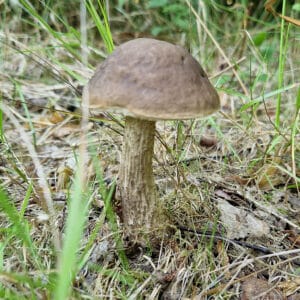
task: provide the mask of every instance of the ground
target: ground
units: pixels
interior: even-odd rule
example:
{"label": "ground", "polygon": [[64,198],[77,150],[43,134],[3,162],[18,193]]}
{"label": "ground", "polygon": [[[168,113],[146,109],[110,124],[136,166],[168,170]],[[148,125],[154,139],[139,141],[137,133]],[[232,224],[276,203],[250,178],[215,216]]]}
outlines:
{"label": "ground", "polygon": [[[281,19],[270,14],[261,7],[245,9],[249,2],[228,7],[204,1],[198,6],[192,1],[159,2],[154,1],[112,1],[109,8],[111,30],[115,46],[134,37],[153,36],[187,47],[203,66],[221,96],[221,110],[208,118],[184,121],[158,122],[155,144],[154,171],[159,196],[173,227],[172,234],[162,241],[160,247],[130,250],[123,239],[122,224],[119,217],[121,209],[115,201],[114,192],[122,150],[123,116],[104,112],[90,115],[85,132],[82,127],[81,94],[97,63],[101,62],[109,52],[95,27],[95,19],[88,18],[88,44],[83,48],[89,52],[88,63],[83,59],[79,41],[80,5],[74,2],[74,14],[69,13],[64,6],[33,5],[41,19],[27,8],[27,12],[8,3],[0,3],[3,14],[0,29],[1,53],[0,76],[1,123],[0,166],[1,195],[0,297],[4,299],[54,299],[58,294],[59,278],[67,278],[59,266],[73,256],[71,299],[253,299],[264,292],[263,299],[300,299],[300,201],[299,194],[300,162],[299,109],[300,105],[299,78],[300,59],[299,28],[288,23],[281,27]],[[89,157],[79,175],[82,148],[87,151],[84,141],[88,141]],[[68,250],[56,251],[74,237],[74,246]],[[295,6],[287,5],[285,13],[297,17]],[[280,45],[280,35],[283,31],[285,37]],[[28,1],[20,1],[25,8]],[[63,12],[63,22],[58,16]]]}

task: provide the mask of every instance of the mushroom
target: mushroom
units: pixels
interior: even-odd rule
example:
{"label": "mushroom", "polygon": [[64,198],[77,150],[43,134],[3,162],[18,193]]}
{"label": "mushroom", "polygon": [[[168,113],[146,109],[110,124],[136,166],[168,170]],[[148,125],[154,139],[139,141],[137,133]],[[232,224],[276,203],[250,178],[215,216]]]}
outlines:
{"label": "mushroom", "polygon": [[122,209],[122,217],[125,233],[132,241],[141,244],[147,243],[151,237],[159,235],[159,228],[166,227],[166,221],[156,191],[152,165],[155,130],[155,122],[159,120],[179,120],[195,118],[210,114],[219,109],[219,98],[216,91],[209,81],[205,73],[197,61],[183,48],[164,41],[147,38],[138,38],[125,43],[116,48],[98,67],[84,90],[84,96],[88,99],[90,108],[112,110],[125,113],[125,123],[124,142],[117,189],[120,196]]}

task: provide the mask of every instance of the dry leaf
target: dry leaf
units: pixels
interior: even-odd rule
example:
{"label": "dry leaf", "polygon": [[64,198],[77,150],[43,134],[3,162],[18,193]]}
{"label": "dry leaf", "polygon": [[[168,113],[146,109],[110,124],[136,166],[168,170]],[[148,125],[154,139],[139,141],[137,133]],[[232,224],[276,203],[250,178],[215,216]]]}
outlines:
{"label": "dry leaf", "polygon": [[300,212],[300,198],[296,196],[292,196],[288,197],[288,200],[291,205],[293,209]]}
{"label": "dry leaf", "polygon": [[[32,120],[32,124],[33,123],[35,128],[44,128],[52,125],[54,124],[50,122],[48,118],[49,117],[42,116],[44,117],[41,117],[36,120]],[[25,122],[24,127],[26,130],[30,130],[31,128],[30,124]]]}
{"label": "dry leaf", "polygon": [[286,282],[281,282],[278,286],[284,291],[287,296],[289,296],[295,293],[300,290],[300,278],[298,277],[299,278],[294,278],[290,280],[284,281]]}
{"label": "dry leaf", "polygon": [[[72,124],[67,124],[63,126],[60,126],[54,130],[56,131],[53,132],[53,136],[58,138],[62,138],[66,136],[70,136],[71,134],[81,132],[82,129],[80,124],[74,124],[70,123]],[[88,125],[87,131],[88,130],[90,130],[92,128],[93,124],[90,122]]]}
{"label": "dry leaf", "polygon": [[300,293],[296,293],[287,297],[287,300],[300,300]]}
{"label": "dry leaf", "polygon": [[244,178],[237,175],[232,175],[228,177],[230,181],[231,180],[232,182],[232,180],[236,182],[240,185],[248,185],[250,182],[251,184],[252,178]]}
{"label": "dry leaf", "polygon": [[284,232],[288,234],[288,239],[293,243],[293,247],[300,247],[300,237],[299,233],[298,233],[294,230],[285,230]]}
{"label": "dry leaf", "polygon": [[69,136],[74,133],[79,132],[81,128],[80,127],[79,125],[75,124],[66,124],[65,126],[61,126],[54,131],[53,134],[54,137],[61,138],[68,136]]}
{"label": "dry leaf", "polygon": [[61,122],[65,119],[64,115],[57,111],[54,111],[48,118],[48,119],[51,123],[56,124]]}
{"label": "dry leaf", "polygon": [[288,16],[283,16],[283,15],[276,12],[273,6],[276,2],[276,0],[267,0],[265,4],[265,9],[276,17],[277,16],[284,19],[284,20],[297,26],[300,26],[300,20],[295,19]]}
{"label": "dry leaf", "polygon": [[269,234],[270,229],[268,224],[254,217],[251,213],[244,210],[236,207],[230,204],[226,201],[222,199],[218,199],[218,208],[221,214],[220,219],[225,227],[227,232],[227,237],[233,239],[244,238],[248,236],[259,237]]}
{"label": "dry leaf", "polygon": [[60,166],[57,171],[58,181],[57,179],[56,190],[58,191],[62,189],[68,188],[67,187],[70,181],[70,179],[73,174],[73,170],[67,166]]}
{"label": "dry leaf", "polygon": [[243,282],[242,287],[242,291],[241,300],[250,300],[254,299],[265,300],[282,300],[286,298],[283,295],[278,289],[274,288],[274,285],[269,285],[267,281],[261,279],[253,278],[253,277]]}
{"label": "dry leaf", "polygon": [[260,169],[258,173],[259,174],[258,176],[257,183],[260,189],[264,190],[268,190],[273,188],[273,186],[275,186],[281,183],[282,183],[282,178],[279,174],[279,171],[277,167],[273,165],[269,164],[267,164]]}

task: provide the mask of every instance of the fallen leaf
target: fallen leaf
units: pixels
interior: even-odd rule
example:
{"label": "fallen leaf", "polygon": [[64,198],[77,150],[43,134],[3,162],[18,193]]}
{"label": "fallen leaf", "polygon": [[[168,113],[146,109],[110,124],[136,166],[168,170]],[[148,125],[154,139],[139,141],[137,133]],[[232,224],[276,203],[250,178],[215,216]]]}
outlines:
{"label": "fallen leaf", "polygon": [[227,237],[233,239],[244,238],[248,236],[255,237],[260,237],[269,234],[270,229],[267,223],[264,222],[255,217],[249,212],[248,212],[243,209],[234,206],[230,204],[226,201],[222,199],[218,199],[218,208],[221,214],[220,219],[225,227],[227,232]]}
{"label": "fallen leaf", "polygon": [[258,174],[257,183],[260,189],[264,190],[268,190],[273,189],[273,187],[283,182],[282,178],[280,175],[279,169],[275,166],[270,164],[267,164],[261,168],[258,172]]}
{"label": "fallen leaf", "polygon": [[287,297],[287,300],[300,300],[300,293],[296,293]]}
{"label": "fallen leaf", "polygon": [[300,278],[298,277],[299,278],[294,278],[290,280],[289,280],[279,283],[278,287],[284,291],[287,296],[293,295],[294,294],[298,291],[300,290]]}
{"label": "fallen leaf", "polygon": [[57,178],[56,190],[59,191],[59,190],[67,188],[67,187],[71,180],[71,176],[73,175],[73,170],[67,166],[63,165],[65,166],[60,166],[57,171]]}
{"label": "fallen leaf", "polygon": [[293,244],[293,248],[300,247],[300,234],[298,233],[294,230],[285,230],[284,232],[288,234],[288,238]]}
{"label": "fallen leaf", "polygon": [[240,185],[248,185],[250,182],[251,184],[252,178],[244,178],[237,175],[231,175],[230,177],[229,175],[229,180],[232,180],[236,182]]}
{"label": "fallen leaf", "polygon": [[291,205],[293,209],[300,212],[300,198],[296,196],[290,196],[288,199],[288,200]]}
{"label": "fallen leaf", "polygon": [[273,6],[276,2],[276,0],[267,0],[265,4],[265,9],[276,17],[277,16],[278,16],[288,22],[293,24],[297,26],[300,26],[300,20],[295,19],[288,16],[285,16],[281,14],[276,12]]}
{"label": "fallen leaf", "polygon": [[56,124],[61,122],[65,119],[64,115],[57,111],[54,111],[48,118],[51,123]]}
{"label": "fallen leaf", "polygon": [[250,300],[254,299],[267,300],[281,300],[285,299],[285,298],[281,292],[272,285],[268,284],[269,283],[265,280],[256,278],[251,278],[243,282],[242,287],[242,289],[241,300]]}
{"label": "fallen leaf", "polygon": [[[82,129],[80,124],[67,124],[63,126],[59,126],[58,129],[57,127],[53,133],[53,136],[58,138],[62,138],[66,136],[70,136],[71,134],[81,132]],[[88,130],[90,130],[92,128],[93,124],[90,122],[88,125],[87,131]]]}

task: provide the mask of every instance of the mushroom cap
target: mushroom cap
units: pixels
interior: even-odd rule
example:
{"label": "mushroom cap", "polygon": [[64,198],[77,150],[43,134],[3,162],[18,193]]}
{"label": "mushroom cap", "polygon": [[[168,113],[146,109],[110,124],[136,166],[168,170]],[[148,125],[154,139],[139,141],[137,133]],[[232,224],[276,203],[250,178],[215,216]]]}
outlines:
{"label": "mushroom cap", "polygon": [[88,97],[89,107],[107,110],[116,110],[137,118],[153,120],[189,119],[207,115],[219,109],[220,104],[218,95],[199,63],[183,48],[164,41],[146,38],[138,38],[125,43],[116,48],[98,67],[84,90],[84,97]]}

